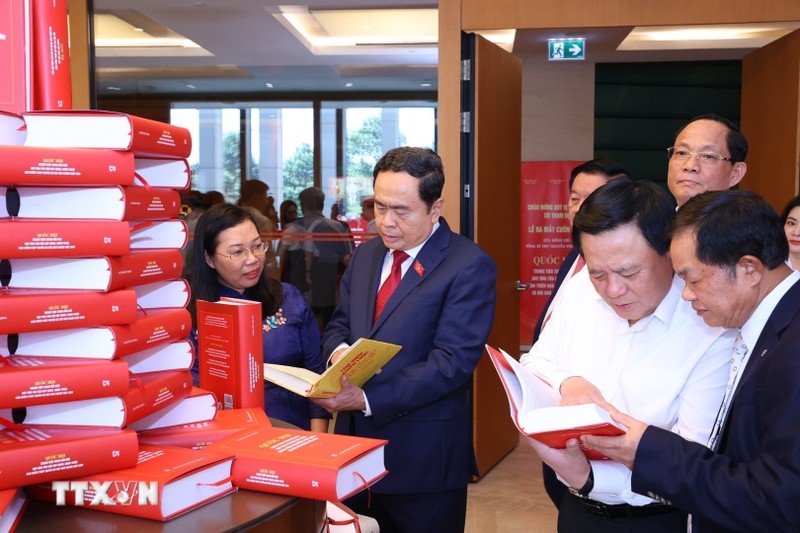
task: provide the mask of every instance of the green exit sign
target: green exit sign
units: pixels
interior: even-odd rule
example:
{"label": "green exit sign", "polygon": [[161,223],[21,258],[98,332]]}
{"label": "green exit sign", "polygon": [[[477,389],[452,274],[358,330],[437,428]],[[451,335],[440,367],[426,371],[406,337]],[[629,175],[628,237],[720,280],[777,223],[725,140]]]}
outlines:
{"label": "green exit sign", "polygon": [[581,38],[575,38],[573,39],[548,39],[548,59],[551,61],[574,60],[585,60],[585,39]]}

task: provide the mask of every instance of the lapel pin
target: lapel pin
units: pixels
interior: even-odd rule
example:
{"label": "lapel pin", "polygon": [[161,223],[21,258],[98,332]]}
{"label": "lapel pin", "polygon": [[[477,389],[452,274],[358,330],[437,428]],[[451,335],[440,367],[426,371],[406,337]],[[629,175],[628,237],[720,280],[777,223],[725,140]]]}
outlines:
{"label": "lapel pin", "polygon": [[419,261],[415,261],[413,268],[418,275],[418,276],[422,277],[424,273],[425,269],[424,268]]}

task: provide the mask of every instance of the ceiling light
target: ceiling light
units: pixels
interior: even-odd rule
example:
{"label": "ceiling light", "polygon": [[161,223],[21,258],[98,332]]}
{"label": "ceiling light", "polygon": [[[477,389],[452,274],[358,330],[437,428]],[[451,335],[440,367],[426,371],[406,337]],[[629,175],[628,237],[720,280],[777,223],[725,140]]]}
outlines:
{"label": "ceiling light", "polygon": [[430,87],[433,85],[429,82],[423,82],[419,84],[421,85],[419,86],[424,87]]}
{"label": "ceiling light", "polygon": [[516,29],[506,29],[502,30],[485,30],[477,31],[476,33],[505,50],[509,52],[513,52],[514,40],[515,42]]}
{"label": "ceiling light", "polygon": [[212,55],[192,41],[154,21],[140,14],[127,12],[118,14],[94,14],[94,23],[95,36],[94,43],[99,55],[106,56],[125,56],[154,55],[144,49],[161,49],[157,55]]}
{"label": "ceiling light", "polygon": [[437,62],[436,49],[438,42],[438,10],[434,8],[386,9],[310,9],[306,6],[277,6],[277,11],[271,14],[311,51],[316,55],[337,54],[359,55],[398,54],[400,47],[427,50],[431,57],[431,62]]}
{"label": "ceiling light", "polygon": [[696,26],[635,27],[616,49],[621,51],[634,50],[732,49],[751,48],[759,48],[799,28],[800,22],[779,23],[731,24]]}
{"label": "ceiling light", "polygon": [[272,83],[265,83],[265,85],[266,87],[271,89],[275,87],[274,86]]}
{"label": "ceiling light", "polygon": [[185,84],[186,88],[191,89],[196,89],[197,87],[195,85],[191,84]]}
{"label": "ceiling light", "polygon": [[345,87],[348,88],[350,88],[354,86],[354,83],[350,82],[346,82],[348,83],[345,83]]}
{"label": "ceiling light", "polygon": [[114,91],[121,91],[121,88],[116,86],[109,86],[108,85],[107,90]]}

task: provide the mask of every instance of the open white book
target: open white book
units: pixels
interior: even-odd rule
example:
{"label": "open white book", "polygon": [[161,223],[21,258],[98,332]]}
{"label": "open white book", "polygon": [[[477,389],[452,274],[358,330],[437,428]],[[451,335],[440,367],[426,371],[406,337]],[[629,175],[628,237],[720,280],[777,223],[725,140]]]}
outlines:
{"label": "open white book", "polygon": [[348,349],[340,359],[326,370],[322,375],[304,368],[268,363],[264,363],[264,378],[269,381],[305,397],[318,398],[327,398],[335,396],[341,389],[341,376],[345,374],[350,382],[360,387],[380,368],[400,351],[401,346],[372,339],[361,338]]}
{"label": "open white book", "polygon": [[[505,389],[509,403],[511,418],[520,432],[555,448],[564,448],[568,440],[588,434],[599,435],[623,435],[627,428],[614,421],[607,410],[595,404],[560,406],[560,394],[547,383],[522,366],[519,362],[503,350],[486,345],[487,351]],[[595,452],[584,450],[590,459],[599,459],[604,457]]]}

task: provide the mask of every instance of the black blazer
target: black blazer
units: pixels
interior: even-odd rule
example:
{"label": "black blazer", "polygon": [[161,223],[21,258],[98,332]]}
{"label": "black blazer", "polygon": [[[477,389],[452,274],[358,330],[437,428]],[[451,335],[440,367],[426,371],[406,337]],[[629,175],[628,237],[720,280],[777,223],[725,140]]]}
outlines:
{"label": "black blazer", "polygon": [[638,447],[633,467],[632,488],[639,493],[664,497],[681,509],[693,513],[693,532],[743,531],[800,532],[800,280],[792,286],[774,309],[758,339],[730,404],[728,418],[722,430],[718,452],[714,454],[701,444],[686,441],[674,433],[650,426],[645,432]]}

